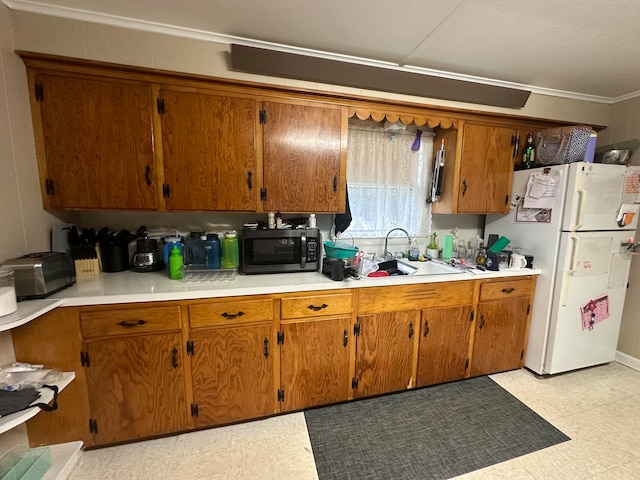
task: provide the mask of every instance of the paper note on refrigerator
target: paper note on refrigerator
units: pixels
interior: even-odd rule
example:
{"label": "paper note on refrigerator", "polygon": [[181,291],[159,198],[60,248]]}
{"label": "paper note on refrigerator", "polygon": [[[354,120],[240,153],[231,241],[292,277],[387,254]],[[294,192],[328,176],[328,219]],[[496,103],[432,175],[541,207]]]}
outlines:
{"label": "paper note on refrigerator", "polygon": [[529,175],[523,206],[525,208],[529,208],[548,209],[552,207],[555,201],[555,198],[558,193],[561,177],[561,172],[557,170],[553,170],[547,173],[537,173]]}

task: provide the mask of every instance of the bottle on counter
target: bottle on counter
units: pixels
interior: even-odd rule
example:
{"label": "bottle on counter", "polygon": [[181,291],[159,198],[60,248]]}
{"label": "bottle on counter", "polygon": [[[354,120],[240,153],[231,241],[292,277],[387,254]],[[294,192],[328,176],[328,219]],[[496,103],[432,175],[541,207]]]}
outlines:
{"label": "bottle on counter", "polygon": [[276,227],[275,213],[273,212],[269,212],[268,215],[268,229],[275,229]]}
{"label": "bottle on counter", "polygon": [[533,167],[535,162],[535,149],[534,144],[533,133],[529,131],[527,141],[523,154],[523,163],[526,169]]}
{"label": "bottle on counter", "polygon": [[171,250],[171,253],[169,259],[169,274],[170,278],[175,280],[182,279],[183,257],[178,246],[174,246]]}
{"label": "bottle on counter", "polygon": [[317,228],[317,226],[316,215],[312,213],[312,214],[309,215],[308,222],[308,227],[311,228]]}
{"label": "bottle on counter", "polygon": [[417,261],[420,256],[418,243],[416,238],[413,238],[411,242],[408,259],[411,261]]}
{"label": "bottle on counter", "polygon": [[275,216],[276,228],[277,229],[282,229],[283,227],[283,221],[282,216],[280,212],[277,212]]}
{"label": "bottle on counter", "polygon": [[212,269],[221,269],[221,246],[219,238],[216,233],[210,233],[206,235],[205,246],[205,264],[207,268]]}
{"label": "bottle on counter", "polygon": [[239,251],[237,234],[235,230],[226,232],[221,244],[222,250],[222,258],[221,262],[222,268],[229,269],[239,268]]}

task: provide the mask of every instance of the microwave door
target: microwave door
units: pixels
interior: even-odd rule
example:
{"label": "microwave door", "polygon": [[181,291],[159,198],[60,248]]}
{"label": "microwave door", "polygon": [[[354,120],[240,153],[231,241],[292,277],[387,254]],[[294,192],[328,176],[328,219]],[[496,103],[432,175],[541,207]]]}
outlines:
{"label": "microwave door", "polygon": [[300,266],[303,270],[306,265],[307,251],[307,241],[306,234],[303,233],[300,237],[300,246],[301,250],[300,261]]}

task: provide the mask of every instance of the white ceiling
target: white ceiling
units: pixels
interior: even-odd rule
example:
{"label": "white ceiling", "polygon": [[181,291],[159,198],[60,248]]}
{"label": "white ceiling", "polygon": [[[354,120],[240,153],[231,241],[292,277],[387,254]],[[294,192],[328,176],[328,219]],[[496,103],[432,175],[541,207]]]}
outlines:
{"label": "white ceiling", "polygon": [[3,0],[10,8],[113,24],[125,23],[146,30],[168,31],[180,35],[215,38],[215,40],[303,53],[337,54],[396,65],[448,72],[493,80],[495,84],[533,87],[533,91],[544,91],[600,97],[602,101],[626,98],[640,94],[640,0],[634,0],[432,0],[181,0]]}

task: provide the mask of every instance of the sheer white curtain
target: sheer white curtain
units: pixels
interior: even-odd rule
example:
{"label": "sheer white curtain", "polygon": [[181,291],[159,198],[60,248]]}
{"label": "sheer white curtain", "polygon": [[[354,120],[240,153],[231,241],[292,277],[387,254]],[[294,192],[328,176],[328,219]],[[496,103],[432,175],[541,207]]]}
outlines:
{"label": "sheer white curtain", "polygon": [[425,236],[430,229],[431,219],[430,209],[426,203],[426,199],[430,181],[433,149],[433,133],[427,129],[417,128],[422,131],[419,151],[413,151],[412,146],[416,138],[416,126],[407,126],[407,130],[396,134],[385,132],[382,124],[370,122],[350,122],[349,129],[347,161],[347,182],[350,206],[353,220],[346,232],[356,237],[383,237],[393,227],[403,227],[413,236]]}

